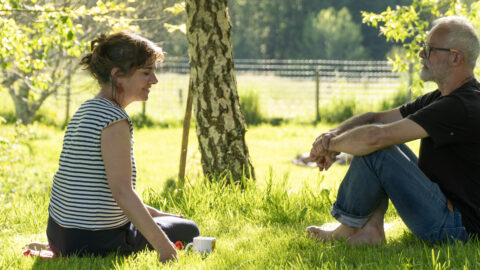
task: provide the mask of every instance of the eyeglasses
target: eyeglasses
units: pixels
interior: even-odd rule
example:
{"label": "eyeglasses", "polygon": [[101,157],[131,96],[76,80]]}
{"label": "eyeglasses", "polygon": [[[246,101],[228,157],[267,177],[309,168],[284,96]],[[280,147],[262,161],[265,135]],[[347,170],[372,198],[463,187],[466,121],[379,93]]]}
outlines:
{"label": "eyeglasses", "polygon": [[434,47],[430,45],[426,44],[422,44],[422,48],[424,52],[427,59],[428,59],[430,55],[432,50],[437,50],[446,51],[450,52],[459,53],[459,51],[455,49],[447,48],[442,48]]}

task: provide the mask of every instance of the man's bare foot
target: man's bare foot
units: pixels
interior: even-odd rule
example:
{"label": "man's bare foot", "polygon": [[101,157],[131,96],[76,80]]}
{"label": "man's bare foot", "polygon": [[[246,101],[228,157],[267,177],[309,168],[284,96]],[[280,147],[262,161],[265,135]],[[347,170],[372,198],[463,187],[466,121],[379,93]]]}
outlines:
{"label": "man's bare foot", "polygon": [[28,249],[40,251],[41,250],[48,249],[49,247],[48,243],[33,242],[24,246],[23,248]]}
{"label": "man's bare foot", "polygon": [[310,237],[314,238],[318,241],[323,241],[321,242],[329,241],[333,241],[341,239],[347,238],[355,234],[359,229],[346,226],[342,224],[336,228],[336,229],[331,231],[322,229],[319,227],[315,226],[311,226],[307,227],[306,232],[307,230],[307,236]]}
{"label": "man's bare foot", "polygon": [[348,239],[349,244],[354,245],[352,246],[367,245],[379,245],[385,242],[386,242],[385,232],[384,231],[383,226],[379,227],[374,225],[368,224],[367,224],[356,233],[354,234],[350,237]]}

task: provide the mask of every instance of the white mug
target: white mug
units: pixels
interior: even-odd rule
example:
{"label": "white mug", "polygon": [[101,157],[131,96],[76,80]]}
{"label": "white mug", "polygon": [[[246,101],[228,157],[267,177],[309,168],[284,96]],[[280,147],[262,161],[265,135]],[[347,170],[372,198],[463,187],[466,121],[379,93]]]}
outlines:
{"label": "white mug", "polygon": [[193,242],[190,243],[186,245],[185,250],[187,250],[191,247],[193,246],[193,251],[196,251],[202,253],[209,253],[214,250],[216,241],[215,237],[206,237],[198,236],[193,238]]}

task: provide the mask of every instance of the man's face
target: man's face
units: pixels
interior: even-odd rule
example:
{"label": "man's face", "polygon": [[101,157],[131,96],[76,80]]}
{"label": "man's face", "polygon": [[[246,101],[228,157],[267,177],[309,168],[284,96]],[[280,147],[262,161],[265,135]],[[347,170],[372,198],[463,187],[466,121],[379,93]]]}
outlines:
{"label": "man's face", "polygon": [[[448,63],[448,60],[450,56],[450,52],[446,51],[432,49],[427,59],[425,50],[421,50],[419,54],[423,67],[420,72],[420,77],[424,82],[431,81],[438,83],[442,81],[448,74],[450,70],[450,67]],[[433,47],[446,48],[446,38],[448,34],[448,31],[440,26],[440,27],[434,29],[428,36],[426,43],[427,44]]]}

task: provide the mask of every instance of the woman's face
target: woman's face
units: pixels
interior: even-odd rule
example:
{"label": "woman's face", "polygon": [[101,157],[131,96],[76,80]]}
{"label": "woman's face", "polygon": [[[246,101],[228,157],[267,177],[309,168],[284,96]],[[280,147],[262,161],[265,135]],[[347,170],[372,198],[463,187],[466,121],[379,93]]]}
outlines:
{"label": "woman's face", "polygon": [[150,90],[150,87],[158,82],[157,78],[154,72],[155,70],[155,64],[149,64],[135,70],[130,76],[121,78],[119,80],[120,85],[123,89],[123,98],[124,102],[128,104],[135,101],[147,101]]}

